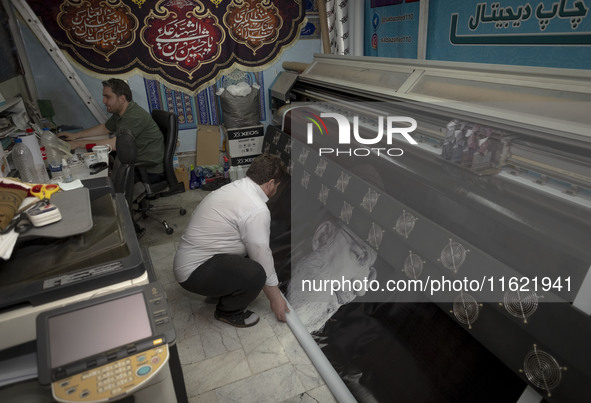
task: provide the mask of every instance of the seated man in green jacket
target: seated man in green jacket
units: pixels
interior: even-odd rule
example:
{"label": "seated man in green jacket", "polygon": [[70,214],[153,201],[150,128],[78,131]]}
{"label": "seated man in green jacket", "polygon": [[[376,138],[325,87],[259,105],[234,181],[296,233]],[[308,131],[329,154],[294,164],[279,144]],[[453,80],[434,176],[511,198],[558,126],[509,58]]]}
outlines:
{"label": "seated man in green jacket", "polygon": [[[150,114],[133,101],[130,87],[123,80],[112,78],[103,82],[103,102],[111,116],[106,122],[76,133],[63,133],[73,148],[84,148],[87,143],[94,143],[98,145],[109,145],[115,152],[116,135],[122,130],[128,130],[135,139],[137,150],[137,163],[148,163],[147,171],[151,182],[156,182],[163,178],[164,141],[162,133],[152,118]],[[108,138],[96,140],[87,139],[95,136],[109,136]]]}

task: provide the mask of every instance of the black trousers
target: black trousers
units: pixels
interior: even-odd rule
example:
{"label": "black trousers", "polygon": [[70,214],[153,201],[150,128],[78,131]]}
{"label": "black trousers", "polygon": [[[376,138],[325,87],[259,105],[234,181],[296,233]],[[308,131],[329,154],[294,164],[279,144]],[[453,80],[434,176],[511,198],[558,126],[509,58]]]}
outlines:
{"label": "black trousers", "polygon": [[248,306],[259,294],[266,282],[266,273],[260,264],[248,258],[229,254],[217,254],[202,264],[193,272],[185,282],[179,283],[182,287],[191,292],[208,297],[220,297],[216,308],[220,313],[227,314],[239,313],[245,310]]}

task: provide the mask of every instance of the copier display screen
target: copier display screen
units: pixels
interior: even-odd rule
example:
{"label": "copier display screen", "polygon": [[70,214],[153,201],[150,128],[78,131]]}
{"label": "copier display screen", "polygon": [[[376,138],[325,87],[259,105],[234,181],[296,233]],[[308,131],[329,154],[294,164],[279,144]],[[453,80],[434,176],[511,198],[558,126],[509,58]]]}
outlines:
{"label": "copier display screen", "polygon": [[48,326],[51,368],[55,368],[76,361],[152,336],[152,331],[144,298],[142,293],[137,293],[132,295],[49,318]]}

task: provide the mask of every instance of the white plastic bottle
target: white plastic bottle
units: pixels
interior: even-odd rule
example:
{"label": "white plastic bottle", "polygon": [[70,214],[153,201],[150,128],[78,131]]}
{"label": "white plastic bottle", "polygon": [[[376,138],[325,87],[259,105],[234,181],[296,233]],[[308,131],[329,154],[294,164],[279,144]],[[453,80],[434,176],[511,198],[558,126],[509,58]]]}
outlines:
{"label": "white plastic bottle", "polygon": [[63,174],[61,161],[63,156],[65,155],[61,147],[60,141],[48,128],[44,128],[40,139],[41,149],[45,151],[45,164],[51,174],[51,178],[54,179],[60,178]]}
{"label": "white plastic bottle", "polygon": [[19,176],[24,182],[35,183],[40,183],[35,167],[33,156],[28,147],[23,143],[21,138],[15,138],[15,144],[12,150],[12,157],[15,167],[19,172]]}
{"label": "white plastic bottle", "polygon": [[57,143],[57,137],[47,128],[43,128],[43,132],[40,139],[41,146],[45,148],[46,162],[50,165],[57,165],[61,162],[61,158],[59,150],[59,146]]}
{"label": "white plastic bottle", "polygon": [[240,165],[236,168],[238,168],[237,177],[239,179],[246,177],[246,173],[248,169],[249,166],[247,165]]}

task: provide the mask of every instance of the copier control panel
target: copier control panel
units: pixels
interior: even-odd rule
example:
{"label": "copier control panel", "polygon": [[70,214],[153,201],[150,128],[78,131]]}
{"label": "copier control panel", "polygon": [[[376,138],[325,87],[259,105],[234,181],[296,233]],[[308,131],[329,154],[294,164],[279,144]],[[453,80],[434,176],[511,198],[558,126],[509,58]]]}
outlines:
{"label": "copier control panel", "polygon": [[156,282],[44,312],[37,317],[37,347],[39,380],[42,385],[51,383],[54,397],[58,401],[96,402],[111,400],[119,396],[131,393],[144,385],[158,373],[168,362],[168,344],[175,341],[175,333],[162,284]]}

